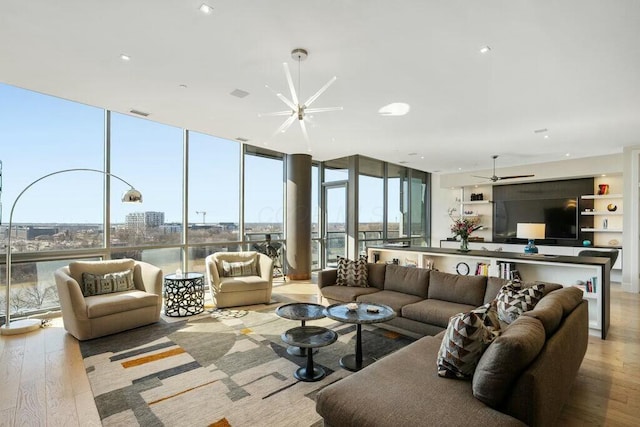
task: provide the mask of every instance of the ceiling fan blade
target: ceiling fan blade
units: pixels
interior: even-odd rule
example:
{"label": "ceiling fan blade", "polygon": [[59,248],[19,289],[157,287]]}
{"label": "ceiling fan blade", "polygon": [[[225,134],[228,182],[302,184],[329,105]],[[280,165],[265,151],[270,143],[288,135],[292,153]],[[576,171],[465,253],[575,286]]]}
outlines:
{"label": "ceiling fan blade", "polygon": [[293,114],[293,111],[291,110],[285,110],[287,111],[283,111],[268,113],[260,113],[259,112],[258,117],[263,117],[280,116],[284,116]]}
{"label": "ceiling fan blade", "polygon": [[305,113],[316,113],[334,111],[342,111],[344,107],[325,107],[321,108],[307,108],[305,109]]}
{"label": "ceiling fan blade", "polygon": [[306,125],[304,120],[299,120],[302,132],[306,142],[309,143],[309,136],[307,130]]}
{"label": "ceiling fan blade", "polygon": [[490,180],[492,179],[491,177],[481,176],[472,175],[472,177],[474,177],[484,179]]}
{"label": "ceiling fan blade", "polygon": [[[291,93],[293,104],[295,105],[299,104],[299,101],[296,93],[291,74],[289,68],[288,64],[286,62],[282,64],[284,68],[287,81]],[[293,109],[297,109],[294,105]]]}
{"label": "ceiling fan blade", "polygon": [[512,179],[519,178],[533,177],[536,175],[532,174],[529,174],[525,175],[519,175],[511,176],[497,177],[498,180]]}
{"label": "ceiling fan blade", "polygon": [[280,133],[284,133],[291,125],[295,119],[296,117],[295,115],[291,115],[290,117],[285,120],[282,124],[276,131],[273,136],[275,136]]}
{"label": "ceiling fan blade", "polygon": [[337,76],[334,76],[320,89],[313,95],[303,104],[307,107],[309,107],[324,91],[328,90],[326,89],[337,80]]}

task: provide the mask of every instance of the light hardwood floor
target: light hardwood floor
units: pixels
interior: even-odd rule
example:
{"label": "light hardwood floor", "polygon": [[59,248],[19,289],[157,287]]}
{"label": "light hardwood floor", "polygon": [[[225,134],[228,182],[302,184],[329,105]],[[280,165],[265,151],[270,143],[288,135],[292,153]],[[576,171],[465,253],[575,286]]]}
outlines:
{"label": "light hardwood floor", "polygon": [[[77,341],[64,332],[61,319],[53,319],[51,326],[31,333],[13,337],[2,337],[0,341],[0,426],[101,426],[85,372]],[[611,325],[607,341],[603,341],[596,337],[590,337],[588,349],[569,399],[558,422],[562,426],[640,426],[640,295],[621,292],[617,284],[612,288]],[[275,287],[273,292],[298,301],[317,302],[317,287],[309,282],[289,282]]]}

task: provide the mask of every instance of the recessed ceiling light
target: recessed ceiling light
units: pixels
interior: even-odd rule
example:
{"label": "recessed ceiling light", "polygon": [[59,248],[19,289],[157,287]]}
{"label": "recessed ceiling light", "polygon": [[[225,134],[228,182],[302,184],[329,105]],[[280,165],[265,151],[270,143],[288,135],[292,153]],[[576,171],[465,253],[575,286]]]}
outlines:
{"label": "recessed ceiling light", "polygon": [[565,155],[566,157],[570,157],[572,155],[570,153],[566,153]]}
{"label": "recessed ceiling light", "polygon": [[460,167],[457,169],[460,171],[462,171],[462,168]]}
{"label": "recessed ceiling light", "polygon": [[426,157],[422,156],[421,155],[421,159],[424,159]]}
{"label": "recessed ceiling light", "polygon": [[549,135],[543,135],[545,136],[542,138],[547,139],[549,138]]}
{"label": "recessed ceiling light", "polygon": [[131,57],[130,56],[125,54],[121,54],[120,57],[121,60],[124,61],[130,61],[131,59]]}
{"label": "recessed ceiling light", "polygon": [[380,108],[378,111],[379,114],[385,116],[402,116],[407,114],[410,110],[410,105],[405,103],[391,103]]}
{"label": "recessed ceiling light", "polygon": [[606,177],[606,174],[602,174],[601,177]]}
{"label": "recessed ceiling light", "polygon": [[491,47],[489,46],[484,46],[480,48],[480,53],[485,54],[491,51]]}
{"label": "recessed ceiling light", "polygon": [[213,8],[208,5],[203,3],[199,8],[200,11],[205,14],[211,14],[213,10]]}

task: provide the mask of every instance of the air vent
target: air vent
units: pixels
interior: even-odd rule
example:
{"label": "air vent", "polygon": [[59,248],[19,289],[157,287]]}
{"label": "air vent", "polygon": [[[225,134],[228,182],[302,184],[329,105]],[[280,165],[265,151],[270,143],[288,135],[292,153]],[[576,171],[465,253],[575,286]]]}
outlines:
{"label": "air vent", "polygon": [[542,129],[538,129],[534,130],[534,133],[544,133],[548,131],[548,129],[546,128],[540,128]]}
{"label": "air vent", "polygon": [[243,98],[249,95],[249,94],[250,93],[240,89],[235,89],[230,93],[231,95],[239,98]]}
{"label": "air vent", "polygon": [[410,162],[406,161],[402,160],[404,161],[399,161],[400,164],[406,164]]}
{"label": "air vent", "polygon": [[245,143],[249,141],[249,139],[241,137],[237,137],[236,140],[241,142]]}
{"label": "air vent", "polygon": [[145,112],[133,109],[132,108],[129,112],[132,114],[138,115],[143,117],[147,117],[151,114]]}

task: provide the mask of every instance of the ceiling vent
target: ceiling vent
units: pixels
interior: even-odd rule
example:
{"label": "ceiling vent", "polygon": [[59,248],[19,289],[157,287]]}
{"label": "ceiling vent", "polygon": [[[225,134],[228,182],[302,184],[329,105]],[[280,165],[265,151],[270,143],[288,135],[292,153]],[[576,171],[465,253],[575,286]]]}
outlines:
{"label": "ceiling vent", "polygon": [[240,89],[235,89],[230,93],[231,95],[239,98],[243,98],[249,95],[249,92],[244,91]]}
{"label": "ceiling vent", "polygon": [[128,111],[132,114],[138,115],[143,117],[147,117],[151,114],[138,110],[132,109]]}
{"label": "ceiling vent", "polygon": [[236,140],[241,142],[245,143],[249,141],[249,139],[241,137],[237,137]]}

